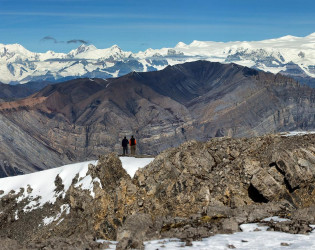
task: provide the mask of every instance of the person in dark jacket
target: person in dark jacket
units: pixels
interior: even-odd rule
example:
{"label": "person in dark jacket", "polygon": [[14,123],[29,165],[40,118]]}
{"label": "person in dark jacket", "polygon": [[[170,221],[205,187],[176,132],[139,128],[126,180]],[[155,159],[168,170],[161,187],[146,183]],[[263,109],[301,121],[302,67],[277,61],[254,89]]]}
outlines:
{"label": "person in dark jacket", "polygon": [[126,135],[122,141],[123,152],[123,156],[124,155],[128,154],[128,146],[129,142],[127,138],[126,139]]}
{"label": "person in dark jacket", "polygon": [[130,138],[129,143],[131,151],[131,155],[135,155],[136,151],[136,140],[132,134],[131,140]]}

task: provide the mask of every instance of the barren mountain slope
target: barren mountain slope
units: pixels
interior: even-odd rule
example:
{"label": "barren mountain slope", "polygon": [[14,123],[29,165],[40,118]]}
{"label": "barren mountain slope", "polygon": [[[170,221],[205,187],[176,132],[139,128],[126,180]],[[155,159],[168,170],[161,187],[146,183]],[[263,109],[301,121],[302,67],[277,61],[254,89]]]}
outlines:
{"label": "barren mountain slope", "polygon": [[[175,146],[189,139],[205,140],[215,136],[250,136],[299,129],[313,129],[315,109],[314,104],[315,91],[307,87],[302,87],[292,79],[279,75],[261,72],[234,64],[224,64],[199,61],[168,67],[162,71],[142,73],[133,72],[122,77],[104,80],[98,79],[80,79],[49,86],[28,98],[14,102],[0,104],[0,115],[2,119],[15,125],[17,130],[13,134],[6,125],[2,128],[1,135],[7,148],[2,153],[7,165],[18,168],[26,172],[40,168],[56,167],[56,164],[44,163],[36,156],[31,158],[35,163],[26,166],[25,159],[31,157],[23,152],[17,157],[4,157],[15,151],[14,146],[6,136],[10,134],[13,141],[21,140],[26,144],[25,133],[34,139],[33,145],[44,148],[59,156],[60,160],[64,162],[85,160],[94,158],[102,153],[121,150],[121,137],[135,135],[138,142],[138,153],[155,154],[167,148]],[[55,159],[48,152],[46,159]]]}

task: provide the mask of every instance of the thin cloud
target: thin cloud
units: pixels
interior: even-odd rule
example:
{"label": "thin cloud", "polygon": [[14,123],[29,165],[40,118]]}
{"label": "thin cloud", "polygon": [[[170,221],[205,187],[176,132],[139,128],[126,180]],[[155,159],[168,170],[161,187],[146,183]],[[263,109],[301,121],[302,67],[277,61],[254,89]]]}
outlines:
{"label": "thin cloud", "polygon": [[63,41],[59,41],[55,38],[51,36],[47,36],[43,37],[40,41],[45,42],[50,41],[56,44],[63,43],[65,42]]}
{"label": "thin cloud", "polygon": [[49,36],[46,36],[44,37],[40,40],[44,42],[47,41],[51,41],[55,43],[60,43],[57,41],[58,40],[53,37]]}
{"label": "thin cloud", "polygon": [[[52,42],[56,44],[62,43],[66,43],[63,41],[59,41],[55,38],[51,36],[47,36],[43,37],[40,41],[45,42]],[[89,42],[85,40],[81,39],[72,39],[65,42],[68,44],[78,44],[76,43],[85,44],[89,44]]]}
{"label": "thin cloud", "polygon": [[79,43],[84,44],[88,44],[89,42],[84,40],[78,39],[74,39],[67,41],[67,44],[69,44],[76,43],[74,44]]}

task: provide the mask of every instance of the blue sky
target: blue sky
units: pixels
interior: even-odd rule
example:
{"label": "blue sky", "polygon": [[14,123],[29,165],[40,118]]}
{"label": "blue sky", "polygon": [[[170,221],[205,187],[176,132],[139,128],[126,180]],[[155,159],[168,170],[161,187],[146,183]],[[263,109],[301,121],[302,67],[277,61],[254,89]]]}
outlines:
{"label": "blue sky", "polygon": [[101,48],[106,48],[116,44],[124,50],[129,50],[135,52],[149,48],[173,47],[180,41],[190,44],[193,40],[212,41],[257,40],[279,37],[285,35],[304,36],[315,32],[315,0],[309,0],[226,0],[213,1],[209,0],[157,0],[72,0],[0,0],[0,44],[19,43],[31,51],[40,52],[51,50],[58,52],[67,52],[79,46],[83,41]]}

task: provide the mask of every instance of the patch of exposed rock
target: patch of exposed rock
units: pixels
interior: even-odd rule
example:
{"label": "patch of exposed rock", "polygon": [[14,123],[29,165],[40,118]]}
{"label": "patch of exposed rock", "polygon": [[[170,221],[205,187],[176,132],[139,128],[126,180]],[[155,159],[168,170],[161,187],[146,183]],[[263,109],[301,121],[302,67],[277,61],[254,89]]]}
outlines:
{"label": "patch of exposed rock", "polygon": [[[43,247],[58,241],[62,244],[64,238],[71,239],[71,237],[86,239],[81,243],[72,242],[73,246],[99,247],[93,239],[119,240],[117,249],[136,248],[142,249],[145,240],[167,237],[181,238],[188,246],[191,241],[219,233],[232,233],[240,230],[239,224],[251,222],[261,222],[265,217],[276,216],[292,219],[286,222],[264,222],[273,230],[295,233],[308,233],[311,229],[308,224],[315,222],[315,198],[314,194],[315,162],[315,135],[288,137],[269,135],[264,137],[250,138],[217,138],[205,143],[194,141],[186,142],[179,147],[164,151],[148,166],[137,171],[133,180],[124,170],[118,157],[113,153],[105,156],[101,156],[96,166],[90,165],[85,178],[90,178],[93,185],[92,191],[81,188],[80,184],[82,179],[77,176],[73,179],[70,188],[62,195],[64,186],[59,176],[56,177],[55,184],[58,197],[56,202],[28,212],[22,210],[29,202],[26,198],[17,204],[16,200],[24,193],[9,193],[0,200],[0,236],[23,242],[23,246]],[[43,223],[45,218],[55,218],[58,213],[59,217],[47,224]]]}
{"label": "patch of exposed rock", "polygon": [[269,227],[269,231],[278,231],[295,234],[304,234],[309,233],[313,230],[312,229],[309,224],[309,221],[305,220],[293,220],[291,221],[283,221],[279,222],[271,221],[267,223],[266,223]]}
{"label": "patch of exposed rock", "polygon": [[[117,228],[121,226],[125,217],[130,213],[126,208],[129,202],[133,200],[133,194],[135,190],[126,187],[134,186],[131,182],[131,178],[123,168],[120,159],[114,154],[110,154],[105,156],[100,156],[97,166],[89,165],[87,175],[100,181],[94,183],[94,198],[91,194],[89,190],[82,190],[76,183],[80,180],[74,179],[64,199],[60,199],[59,202],[65,202],[69,204],[70,208],[70,212],[65,223],[48,227],[50,233],[53,231],[52,235],[56,235],[59,237],[70,236],[74,234],[85,235],[90,235],[97,238],[106,239],[116,239]],[[45,237],[45,233],[40,237]]]}

